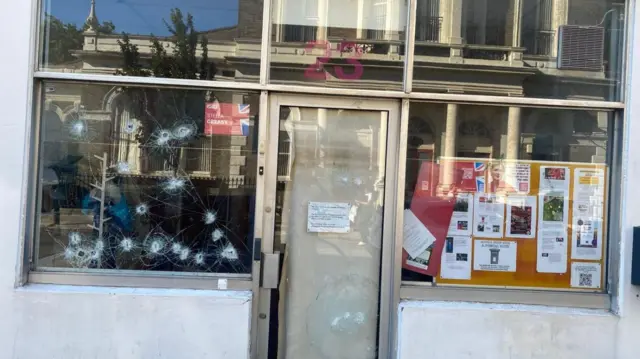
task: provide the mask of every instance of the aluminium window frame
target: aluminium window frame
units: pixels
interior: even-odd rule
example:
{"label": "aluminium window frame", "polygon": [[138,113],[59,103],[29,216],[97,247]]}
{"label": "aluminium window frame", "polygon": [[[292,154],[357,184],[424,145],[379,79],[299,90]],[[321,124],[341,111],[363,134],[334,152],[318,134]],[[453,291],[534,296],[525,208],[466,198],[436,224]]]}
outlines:
{"label": "aluminium window frame", "polygon": [[[120,271],[116,273],[64,272],[32,270],[34,243],[38,174],[31,166],[37,158],[40,136],[42,84],[49,80],[76,83],[151,86],[185,89],[249,90],[260,91],[260,117],[265,123],[269,113],[268,102],[269,93],[288,93],[393,99],[402,101],[398,167],[398,194],[404,197],[404,186],[410,100],[467,104],[485,104],[592,110],[615,111],[615,122],[612,149],[612,168],[609,225],[609,243],[607,286],[609,292],[600,294],[576,292],[537,291],[530,289],[485,289],[479,288],[415,286],[401,283],[401,243],[397,245],[394,271],[393,303],[397,306],[401,300],[433,300],[478,301],[597,308],[615,311],[620,262],[619,244],[611,239],[621,236],[620,206],[622,153],[624,135],[628,132],[623,112],[629,78],[627,64],[631,55],[629,39],[634,29],[635,1],[627,0],[625,10],[624,53],[622,57],[621,98],[617,101],[603,101],[492,96],[439,93],[412,93],[417,0],[407,0],[407,25],[405,42],[403,90],[396,91],[319,87],[300,85],[289,86],[269,83],[271,40],[272,0],[263,1],[263,16],[259,82],[253,83],[103,75],[84,73],[66,73],[40,70],[41,48],[41,30],[44,0],[30,0],[32,5],[30,82],[31,90],[28,95],[30,128],[23,171],[24,185],[22,214],[23,260],[16,279],[17,285],[32,283],[204,289],[221,289],[220,280],[228,280],[227,289],[247,288],[256,291],[259,285],[259,262],[253,262],[252,277],[247,280],[223,274]],[[401,237],[402,219],[399,200],[395,221],[396,235]],[[254,236],[259,239],[261,227],[256,225]],[[391,330],[397,330],[396,322]],[[261,196],[256,188],[257,199]]]}

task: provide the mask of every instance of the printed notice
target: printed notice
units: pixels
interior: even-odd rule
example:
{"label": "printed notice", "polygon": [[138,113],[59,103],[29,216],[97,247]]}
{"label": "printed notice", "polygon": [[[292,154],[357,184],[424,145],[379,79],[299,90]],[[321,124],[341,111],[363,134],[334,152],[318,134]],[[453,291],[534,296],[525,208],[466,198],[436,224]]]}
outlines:
{"label": "printed notice", "polygon": [[574,173],[573,202],[572,231],[572,259],[599,260],[602,258],[603,227],[604,189],[604,169],[576,169]]}
{"label": "printed notice", "polygon": [[[431,252],[427,250],[433,247],[435,240],[435,238],[426,227],[414,214],[410,209],[406,209],[404,213],[403,240],[403,247],[409,255],[409,259],[418,259],[424,263],[425,268],[427,267]],[[427,258],[420,258],[420,256],[425,257]]]}
{"label": "printed notice", "polygon": [[540,166],[540,177],[539,192],[558,191],[569,191],[569,181],[570,175],[568,167],[554,167]]}
{"label": "printed notice", "polygon": [[514,189],[518,193],[527,194],[530,192],[531,172],[531,165],[527,163],[505,163],[505,180],[510,188]]}
{"label": "printed notice", "polygon": [[601,284],[601,266],[599,263],[595,263],[573,262],[571,265],[571,287],[596,289],[600,288]]}
{"label": "printed notice", "polygon": [[350,215],[351,205],[348,203],[322,202],[309,202],[308,206],[307,223],[307,232],[324,233],[348,233],[350,230]]}
{"label": "printed notice", "polygon": [[516,271],[517,250],[517,242],[513,241],[476,240],[474,242],[474,258],[473,269],[479,271],[491,271],[514,272]]}
{"label": "printed notice", "polygon": [[565,230],[554,230],[552,229],[539,231],[537,239],[537,255],[536,266],[537,272],[544,273],[566,273],[567,269],[568,246]]}
{"label": "printed notice", "polygon": [[506,200],[506,213],[507,219],[506,230],[507,232],[506,237],[535,239],[536,233],[536,208],[537,202],[535,196],[509,196]]}
{"label": "printed notice", "polygon": [[549,192],[540,193],[538,197],[538,206],[540,210],[538,216],[537,255],[537,271],[543,273],[566,273],[567,269],[568,237],[567,239],[568,213],[568,196],[566,191],[553,191]]}
{"label": "printed notice", "polygon": [[473,232],[474,236],[492,238],[503,238],[504,213],[505,206],[503,197],[499,197],[493,194],[476,194],[474,202],[474,217]]}
{"label": "printed notice", "polygon": [[446,238],[441,262],[440,277],[446,279],[452,279],[467,280],[471,279],[471,237],[467,236],[452,236]]}
{"label": "printed notice", "polygon": [[449,236],[470,236],[472,233],[473,207],[473,194],[469,193],[461,193],[456,196],[456,201],[450,223],[448,233]]}

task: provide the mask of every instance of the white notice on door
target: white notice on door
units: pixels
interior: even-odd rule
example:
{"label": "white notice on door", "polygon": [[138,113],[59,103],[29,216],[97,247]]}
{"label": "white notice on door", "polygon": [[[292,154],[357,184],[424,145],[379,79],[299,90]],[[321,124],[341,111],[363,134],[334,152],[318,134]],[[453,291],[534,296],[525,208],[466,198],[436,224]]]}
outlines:
{"label": "white notice on door", "polygon": [[513,241],[476,240],[474,241],[474,270],[481,271],[493,271],[514,272],[516,271],[517,249],[517,242]]}
{"label": "white notice on door", "polygon": [[308,206],[307,223],[307,232],[326,233],[348,233],[350,230],[350,221],[349,216],[351,207],[349,203],[329,202],[309,202]]}

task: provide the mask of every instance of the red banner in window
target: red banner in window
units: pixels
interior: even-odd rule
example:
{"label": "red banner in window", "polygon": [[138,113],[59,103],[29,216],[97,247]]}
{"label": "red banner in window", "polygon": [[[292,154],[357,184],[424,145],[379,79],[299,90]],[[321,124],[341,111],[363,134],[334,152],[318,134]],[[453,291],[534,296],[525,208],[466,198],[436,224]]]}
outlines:
{"label": "red banner in window", "polygon": [[205,135],[223,135],[246,136],[249,134],[250,120],[250,105],[245,104],[220,103],[216,101],[214,102],[207,102],[205,105],[205,122],[204,131]]}

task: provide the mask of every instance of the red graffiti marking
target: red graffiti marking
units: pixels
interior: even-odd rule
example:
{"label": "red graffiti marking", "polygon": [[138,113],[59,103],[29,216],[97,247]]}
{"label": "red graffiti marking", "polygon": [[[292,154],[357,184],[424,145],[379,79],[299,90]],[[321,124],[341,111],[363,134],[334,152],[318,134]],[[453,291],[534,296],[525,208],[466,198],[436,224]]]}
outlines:
{"label": "red graffiti marking", "polygon": [[[359,60],[364,52],[364,47],[353,42],[341,42],[338,46],[337,50],[341,55],[353,53],[353,57],[346,58],[346,63],[353,66],[335,66],[335,77],[342,80],[355,80],[360,79],[363,75],[364,70],[363,66]],[[305,77],[314,80],[326,80],[328,75],[324,70],[324,64],[328,63],[333,53],[330,42],[322,40],[320,41],[311,41],[306,43],[305,50],[308,53],[317,47],[322,47],[326,50],[323,55],[316,58],[316,62],[308,66],[305,72]]]}

